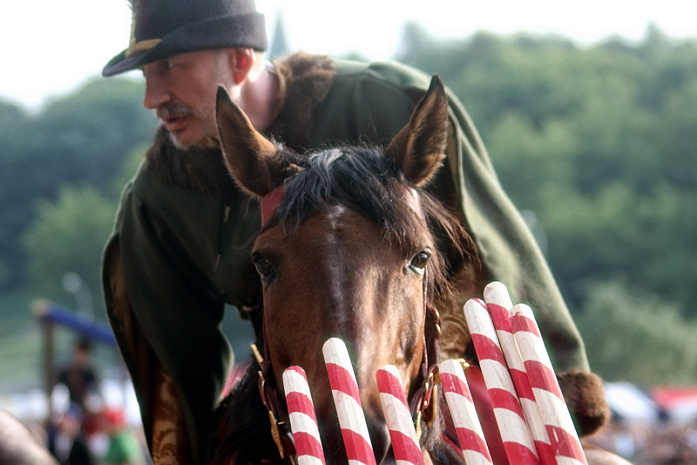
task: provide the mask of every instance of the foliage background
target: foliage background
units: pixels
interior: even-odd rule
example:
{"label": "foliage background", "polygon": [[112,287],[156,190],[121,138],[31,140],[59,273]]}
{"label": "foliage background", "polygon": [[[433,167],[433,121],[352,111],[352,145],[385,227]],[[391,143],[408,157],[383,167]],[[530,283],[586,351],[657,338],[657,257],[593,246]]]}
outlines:
{"label": "foliage background", "polygon": [[[641,43],[627,43],[618,39],[583,48],[561,37],[503,36],[482,33],[460,40],[435,40],[414,24],[404,30],[403,48],[395,58],[430,73],[439,73],[468,109],[483,137],[505,189],[530,222],[585,339],[592,368],[608,380],[624,380],[642,384],[697,384],[697,305],[697,263],[697,56],[697,44],[690,41],[671,42],[653,27]],[[75,307],[75,299],[61,287],[63,274],[76,271],[92,294],[98,318],[105,320],[100,291],[100,255],[118,205],[118,193],[136,169],[157,121],[140,106],[144,84],[125,79],[99,80],[51,102],[36,114],[0,100],[0,354],[0,391],[38,382],[38,326],[29,309],[33,298],[48,298],[68,307]]]}

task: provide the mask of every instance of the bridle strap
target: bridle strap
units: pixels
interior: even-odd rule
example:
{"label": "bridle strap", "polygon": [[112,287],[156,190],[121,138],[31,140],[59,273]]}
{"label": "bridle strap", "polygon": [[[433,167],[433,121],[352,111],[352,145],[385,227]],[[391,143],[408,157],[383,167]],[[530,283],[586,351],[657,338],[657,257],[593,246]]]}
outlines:
{"label": "bridle strap", "polygon": [[[295,446],[288,425],[280,418],[286,414],[283,408],[277,388],[276,381],[269,356],[269,349],[267,339],[265,335],[265,320],[262,312],[261,320],[257,329],[260,333],[260,338],[263,344],[263,354],[259,351],[255,344],[251,345],[253,354],[259,365],[259,391],[262,402],[267,410],[271,427],[271,435],[278,449],[279,454],[282,459],[288,458],[292,461],[295,454]],[[283,198],[285,190],[285,185],[281,185],[264,196],[260,201],[261,217],[261,223],[262,227],[268,222],[275,212]],[[260,305],[255,311],[263,312]]]}
{"label": "bridle strap", "polygon": [[261,207],[261,223],[262,227],[264,226],[275,212],[282,199],[284,195],[285,189],[285,185],[283,184],[276,188],[262,198],[260,203]]}
{"label": "bridle strap", "polygon": [[424,325],[424,351],[421,366],[421,385],[414,393],[410,401],[410,407],[418,438],[421,438],[421,423],[423,420],[428,428],[435,421],[437,414],[437,392],[434,385],[438,383],[438,342],[441,332],[441,319],[438,310],[428,303],[427,280],[428,268],[423,278],[423,305],[425,310]]}
{"label": "bridle strap", "polygon": [[426,309],[424,339],[424,354],[421,369],[422,384],[414,393],[410,401],[410,406],[417,433],[420,438],[420,424],[422,420],[429,428],[435,420],[437,415],[437,392],[434,386],[439,382],[438,375],[438,341],[441,331],[441,321],[439,313],[432,305],[426,303]]}
{"label": "bridle strap", "polygon": [[267,355],[268,351],[266,344],[266,338],[263,336],[264,350],[264,355],[261,354],[255,344],[251,345],[252,351],[260,367],[258,373],[259,379],[258,386],[261,399],[263,404],[267,410],[271,428],[271,433],[273,440],[277,447],[281,459],[289,458],[293,462],[292,458],[295,454],[295,445],[290,431],[286,422],[280,420],[281,416],[285,412],[281,404],[270,360]]}

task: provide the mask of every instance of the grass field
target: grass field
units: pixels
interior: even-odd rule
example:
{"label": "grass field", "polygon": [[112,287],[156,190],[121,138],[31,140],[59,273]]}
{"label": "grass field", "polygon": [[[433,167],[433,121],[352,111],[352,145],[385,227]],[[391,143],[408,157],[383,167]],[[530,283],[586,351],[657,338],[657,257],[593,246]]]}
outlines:
{"label": "grass field", "polygon": [[31,304],[34,298],[30,290],[18,290],[13,292],[0,294],[0,393],[21,389],[41,386],[41,336],[39,323],[31,311]]}

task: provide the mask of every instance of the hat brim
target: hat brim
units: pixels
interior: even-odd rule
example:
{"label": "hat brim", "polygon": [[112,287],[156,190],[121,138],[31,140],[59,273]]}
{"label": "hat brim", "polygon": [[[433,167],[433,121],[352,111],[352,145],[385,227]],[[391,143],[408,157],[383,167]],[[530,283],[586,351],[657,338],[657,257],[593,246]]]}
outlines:
{"label": "hat brim", "polygon": [[147,60],[144,56],[148,54],[149,50],[140,52],[127,56],[127,50],[124,50],[109,61],[102,71],[102,75],[106,77],[120,74],[127,71],[135,69],[151,61]]}
{"label": "hat brim", "polygon": [[199,50],[229,48],[252,48],[260,52],[267,48],[267,40],[265,26],[264,15],[259,13],[221,17],[203,21],[181,27],[166,35],[152,48],[128,54],[128,50],[124,50],[109,61],[102,71],[102,76],[112,76],[141,67],[147,64],[179,54]]}

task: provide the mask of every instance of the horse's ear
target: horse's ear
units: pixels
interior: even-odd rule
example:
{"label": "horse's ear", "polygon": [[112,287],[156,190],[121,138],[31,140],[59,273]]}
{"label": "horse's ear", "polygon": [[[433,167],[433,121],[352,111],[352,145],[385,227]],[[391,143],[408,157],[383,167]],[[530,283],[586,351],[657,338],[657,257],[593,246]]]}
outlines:
{"label": "horse's ear", "polygon": [[407,124],[392,140],[385,151],[385,155],[393,159],[398,167],[400,167],[408,180],[418,187],[426,183],[441,165],[442,161],[445,157],[448,129],[448,105],[444,85],[438,76],[434,74],[428,90],[417,104]]}
{"label": "horse's ear", "polygon": [[249,119],[232,100],[224,87],[219,87],[217,92],[216,111],[217,128],[226,165],[232,176],[242,189],[254,195],[262,197],[270,192],[276,187],[290,174],[294,167],[282,156],[275,145],[254,129]]}

